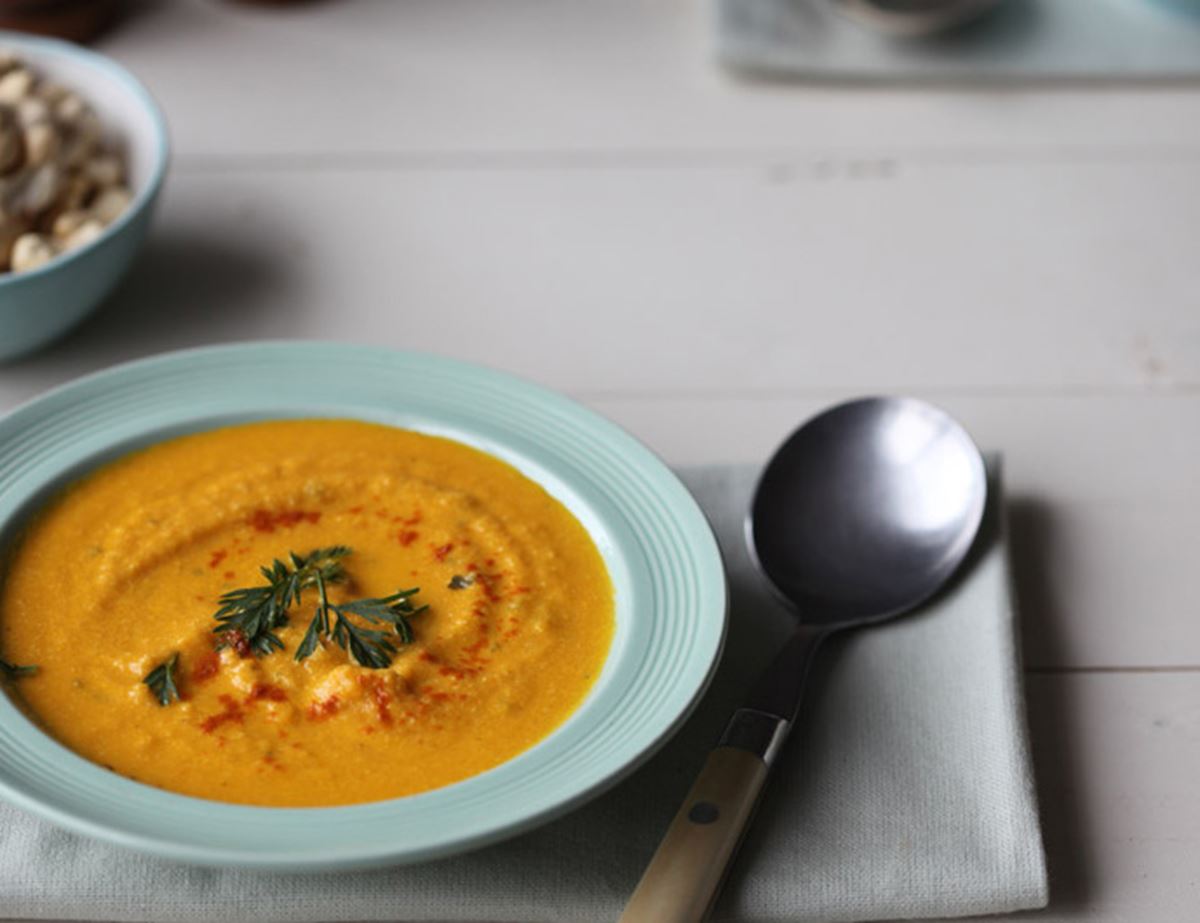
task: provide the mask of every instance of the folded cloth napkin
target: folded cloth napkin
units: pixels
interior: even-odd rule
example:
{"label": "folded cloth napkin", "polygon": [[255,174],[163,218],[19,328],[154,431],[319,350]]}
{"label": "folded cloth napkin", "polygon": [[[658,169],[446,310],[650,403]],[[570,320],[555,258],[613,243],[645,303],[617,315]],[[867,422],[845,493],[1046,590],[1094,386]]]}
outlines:
{"label": "folded cloth napkin", "polygon": [[[799,726],[780,761],[714,918],[723,921],[836,921],[950,916],[1009,911],[1045,905],[1047,885],[1029,758],[1006,552],[999,517],[1000,484],[992,474],[992,507],[967,570],[940,598],[909,618],[834,640],[819,657]],[[787,634],[792,617],[769,595],[743,549],[741,524],[757,471],[747,468],[718,467],[683,471],[682,476],[707,511],[727,555],[732,607],[727,649],[714,684],[696,713],[663,751],[621,785],[571,815],[521,837],[474,853],[427,864],[379,871],[298,876],[192,868],[151,859],[66,833],[12,808],[0,805],[0,918],[148,921],[537,921],[614,921],[724,722]]]}

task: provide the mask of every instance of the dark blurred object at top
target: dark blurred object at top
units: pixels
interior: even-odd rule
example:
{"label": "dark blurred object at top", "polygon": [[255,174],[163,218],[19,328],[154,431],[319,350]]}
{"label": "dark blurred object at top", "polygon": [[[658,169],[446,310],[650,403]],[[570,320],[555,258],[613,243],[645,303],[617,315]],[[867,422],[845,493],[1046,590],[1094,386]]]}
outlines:
{"label": "dark blurred object at top", "polygon": [[283,6],[307,4],[319,2],[316,0],[230,0],[230,2],[244,5],[259,6]]}
{"label": "dark blurred object at top", "polygon": [[972,21],[998,4],[999,0],[835,0],[834,5],[844,14],[863,24],[890,35],[901,37],[917,37],[945,31]]}
{"label": "dark blurred object at top", "polygon": [[58,37],[78,42],[85,42],[92,39],[111,23],[122,4],[122,0],[0,0],[0,28]]}

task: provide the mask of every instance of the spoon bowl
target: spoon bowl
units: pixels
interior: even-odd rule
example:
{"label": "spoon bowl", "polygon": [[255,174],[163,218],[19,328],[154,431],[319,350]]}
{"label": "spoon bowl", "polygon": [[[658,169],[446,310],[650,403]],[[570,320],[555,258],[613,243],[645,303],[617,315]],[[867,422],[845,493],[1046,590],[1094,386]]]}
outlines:
{"label": "spoon bowl", "polygon": [[921,604],[940,588],[964,559],[982,520],[986,495],[986,472],[980,453],[965,430],[943,411],[918,400],[899,398],[867,398],[839,405],[806,422],[785,441],[766,467],[757,486],[747,524],[747,539],[752,556],[775,591],[793,606],[802,622],[835,629],[890,618]]}

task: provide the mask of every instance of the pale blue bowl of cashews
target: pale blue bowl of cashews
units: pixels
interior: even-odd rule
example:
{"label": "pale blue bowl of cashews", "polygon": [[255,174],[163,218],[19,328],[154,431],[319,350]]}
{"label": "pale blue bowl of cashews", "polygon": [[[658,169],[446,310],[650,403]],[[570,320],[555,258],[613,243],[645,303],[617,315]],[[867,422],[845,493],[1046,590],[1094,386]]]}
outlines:
{"label": "pale blue bowl of cashews", "polygon": [[35,351],[71,329],[98,306],[126,272],[144,241],[170,156],[168,138],[163,114],[147,90],[132,74],[107,57],[69,43],[0,31],[0,51],[11,51],[34,70],[74,90],[96,111],[106,131],[123,147],[133,200],[127,209],[92,242],[58,256],[44,265],[23,273],[0,272],[0,363]]}

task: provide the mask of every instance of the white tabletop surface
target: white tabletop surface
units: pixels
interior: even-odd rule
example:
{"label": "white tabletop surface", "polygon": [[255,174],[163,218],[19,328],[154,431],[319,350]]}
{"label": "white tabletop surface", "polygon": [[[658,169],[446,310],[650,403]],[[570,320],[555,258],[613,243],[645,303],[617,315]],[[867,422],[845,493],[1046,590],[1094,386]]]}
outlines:
{"label": "white tabletop surface", "polygon": [[703,6],[679,0],[354,0],[274,10],[207,0],[144,4],[98,46],[136,70],[169,113],[176,152],[157,225],[139,266],[99,315],[48,352],[0,370],[0,411],[91,369],[177,347],[251,338],[335,338],[437,352],[507,369],[569,393],[628,428],[673,463],[759,460],[808,413],[841,397],[885,390],[927,397],[959,416],[983,445],[1006,453],[1030,712],[1054,896],[1039,921],[1176,921],[1195,918],[1200,866],[1200,565],[1194,520],[1200,508],[1200,88],[882,89],[742,84],[713,66]]}

